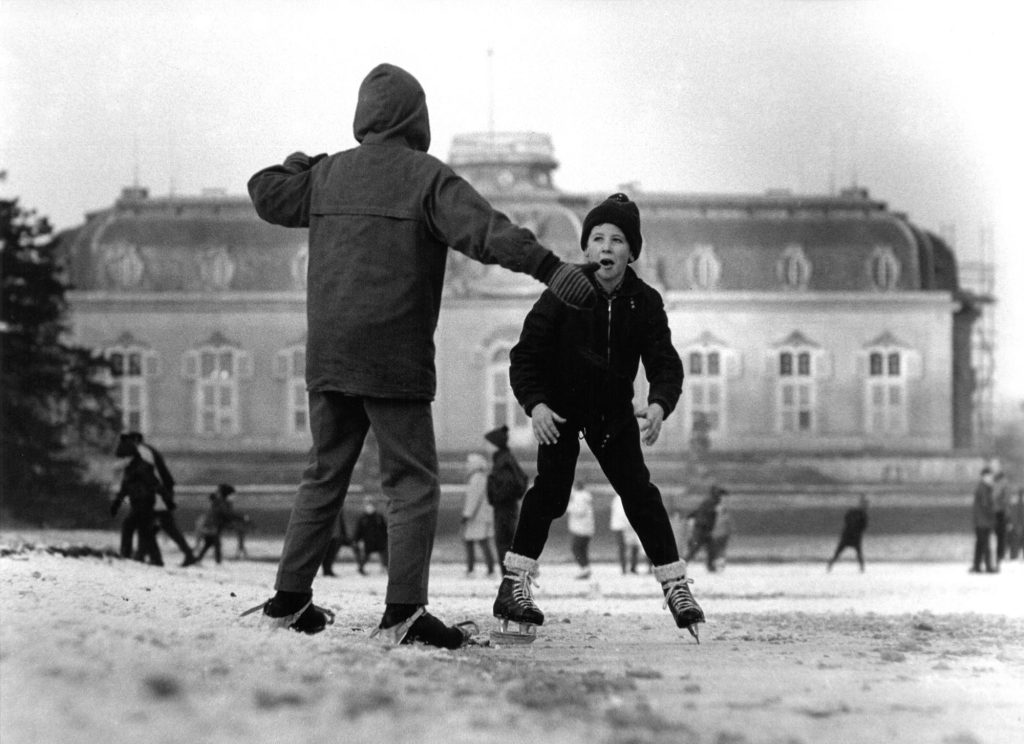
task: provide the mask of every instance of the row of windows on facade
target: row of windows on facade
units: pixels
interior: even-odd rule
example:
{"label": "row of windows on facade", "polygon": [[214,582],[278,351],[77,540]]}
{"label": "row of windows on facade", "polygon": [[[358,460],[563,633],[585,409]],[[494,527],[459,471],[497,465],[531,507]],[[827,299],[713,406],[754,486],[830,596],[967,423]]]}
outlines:
{"label": "row of windows on facade", "polygon": [[[239,382],[253,376],[251,355],[235,347],[215,347],[187,351],[182,366],[183,377],[194,382],[193,394],[195,433],[204,436],[232,436],[240,433]],[[819,347],[785,347],[772,350],[766,357],[766,366],[774,378],[776,432],[791,434],[815,434],[819,426],[819,382],[831,376],[831,356]],[[921,361],[917,352],[903,347],[888,346],[868,349],[858,357],[858,372],[864,383],[864,432],[877,435],[902,435],[907,433],[907,383],[919,375]],[[680,406],[683,424],[687,433],[696,425],[706,426],[711,433],[728,433],[728,398],[735,379],[741,376],[741,354],[733,349],[706,346],[684,350],[683,357],[687,380]],[[121,409],[125,429],[147,432],[149,428],[149,379],[160,374],[159,356],[151,349],[116,347],[105,350],[113,372],[112,386]],[[487,420],[480,423],[487,428],[506,424],[513,430],[528,432],[530,423],[512,394],[508,377],[508,343],[503,342],[489,350],[483,386]],[[282,423],[288,436],[306,435],[308,428],[308,407],[305,383],[305,351],[300,345],[277,353],[273,375],[283,383]],[[642,373],[638,385],[638,400],[647,396]]]}
{"label": "row of windows on facade", "polygon": [[[704,290],[713,290],[719,286],[723,271],[723,265],[712,245],[697,245],[684,262],[684,270],[690,286]],[[812,278],[813,266],[802,245],[792,244],[784,248],[776,264],[776,277],[783,286],[792,289],[807,289]],[[879,290],[888,291],[896,289],[901,273],[901,264],[891,246],[876,246],[870,253],[866,262],[865,269],[871,285]]]}
{"label": "row of windows on facade", "polygon": [[[107,277],[115,286],[126,289],[138,286],[142,280],[146,266],[135,246],[124,243],[107,245],[105,265]],[[685,261],[684,270],[690,286],[704,290],[712,290],[718,287],[722,277],[723,265],[712,245],[700,244],[695,247]],[[806,289],[811,281],[813,265],[801,244],[791,244],[784,248],[776,264],[776,277],[783,286],[793,289]],[[235,265],[225,246],[204,249],[197,257],[199,277],[203,285],[210,289],[228,289],[235,272]],[[901,271],[900,262],[891,246],[875,246],[866,260],[865,270],[872,286],[879,290],[888,291],[897,287]],[[303,247],[291,262],[290,269],[293,281],[304,287],[309,251]]]}

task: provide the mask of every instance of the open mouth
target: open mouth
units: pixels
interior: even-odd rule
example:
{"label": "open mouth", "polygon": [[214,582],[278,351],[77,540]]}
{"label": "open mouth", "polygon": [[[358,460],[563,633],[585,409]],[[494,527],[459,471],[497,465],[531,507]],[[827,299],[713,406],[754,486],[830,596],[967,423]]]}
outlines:
{"label": "open mouth", "polygon": [[599,265],[603,268],[609,268],[614,265],[614,261],[609,258],[603,258],[599,260]]}

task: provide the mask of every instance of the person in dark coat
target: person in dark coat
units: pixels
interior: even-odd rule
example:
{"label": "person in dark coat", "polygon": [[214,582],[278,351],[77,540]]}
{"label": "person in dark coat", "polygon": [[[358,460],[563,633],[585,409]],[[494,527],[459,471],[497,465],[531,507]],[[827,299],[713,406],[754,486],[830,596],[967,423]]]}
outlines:
{"label": "person in dark coat", "polygon": [[993,512],[994,518],[993,533],[995,540],[995,568],[999,568],[1007,553],[1007,515],[1010,504],[1010,489],[1005,473],[1000,469],[996,469],[993,478]]}
{"label": "person in dark coat", "polygon": [[863,493],[859,500],[858,506],[850,509],[845,513],[842,531],[835,552],[827,564],[827,570],[831,572],[833,565],[846,547],[854,548],[861,573],[865,571],[865,564],[862,549],[862,539],[868,525],[868,497]]}
{"label": "person in dark coat", "polygon": [[380,447],[382,477],[392,526],[388,586],[378,635],[388,642],[420,641],[434,645],[462,645],[469,636],[427,614],[429,569],[440,498],[438,464],[431,407],[436,387],[434,335],[438,320],[449,247],[472,259],[534,276],[563,301],[578,306],[593,302],[594,292],[582,267],[565,263],[539,243],[529,230],[515,226],[449,167],[429,154],[430,126],[424,90],[413,76],[395,65],[380,64],[361,83],[352,129],[359,146],[328,156],[297,152],[252,176],[247,187],[258,216],[275,225],[309,229],[308,256],[306,373],[313,444],[287,529],[273,597],[261,607],[267,624],[316,633],[326,626],[331,613],[312,604],[312,583],[320,566],[364,440],[372,426]]}
{"label": "person in dark coat", "polygon": [[348,532],[343,510],[340,510],[335,524],[335,528],[330,541],[328,545],[322,565],[323,576],[336,577],[333,567],[340,549],[345,546],[351,547],[358,562],[358,552],[353,544]]}
{"label": "person in dark coat", "polygon": [[[538,444],[536,479],[525,495],[513,542],[503,561],[508,572],[500,585],[493,613],[501,619],[541,624],[544,618],[530,598],[529,613],[524,611],[530,577],[535,573],[553,521],[566,513],[583,438],[614,489],[621,497],[629,521],[638,534],[677,624],[693,632],[704,617],[689,591],[685,561],[680,560],[675,536],[659,490],[651,481],[640,444],[655,444],[665,418],[673,411],[682,391],[683,365],[674,346],[661,293],[643,281],[629,265],[639,257],[642,244],[639,207],[624,194],[615,193],[593,208],[584,218],[580,242],[586,259],[599,267],[591,276],[599,299],[590,309],[572,309],[545,291],[526,316],[518,343],[510,351],[510,385],[528,416]],[[634,382],[642,360],[650,391],[639,412],[634,409]]]}
{"label": "person in dark coat", "polygon": [[367,496],[364,500],[364,507],[363,512],[357,520],[352,539],[355,548],[359,574],[366,575],[365,566],[371,554],[378,554],[382,568],[386,570],[389,562],[388,549],[388,526],[386,518],[377,511],[376,504],[372,497]]}
{"label": "person in dark coat", "polygon": [[145,461],[153,466],[160,483],[154,507],[154,513],[157,529],[162,529],[181,551],[184,557],[182,566],[186,567],[194,564],[196,559],[191,547],[177,524],[174,513],[177,507],[174,496],[175,481],[162,454],[156,447],[144,441],[144,435],[139,432],[129,432],[127,436],[139,454]]}
{"label": "person in dark coat", "polygon": [[238,522],[243,519],[242,515],[235,511],[230,500],[231,495],[235,493],[235,489],[231,484],[223,483],[218,485],[216,489],[209,497],[209,506],[200,524],[200,534],[202,538],[202,545],[196,555],[195,562],[199,563],[205,555],[208,549],[213,548],[214,558],[217,564],[222,563],[222,535],[225,530],[231,528]]}
{"label": "person in dark coat", "polygon": [[975,532],[975,545],[971,573],[994,573],[999,570],[992,564],[991,535],[995,525],[995,517],[993,495],[994,474],[990,468],[986,467],[982,469],[980,479],[974,490],[972,510],[972,519]]}
{"label": "person in dark coat", "polygon": [[[120,553],[123,558],[132,558],[144,562],[148,559],[153,565],[163,566],[163,561],[160,549],[155,537],[156,518],[154,508],[161,485],[154,466],[142,457],[129,436],[121,435],[115,453],[117,457],[128,458],[123,471],[119,489],[110,507],[111,517],[116,515],[125,499],[129,500],[129,512],[122,523]],[[132,552],[133,536],[138,533],[138,551]]]}
{"label": "person in dark coat", "polygon": [[705,553],[707,571],[714,572],[718,569],[716,561],[717,556],[714,532],[717,522],[719,507],[723,497],[728,494],[727,489],[713,483],[710,488],[709,495],[699,503],[697,507],[687,514],[686,519],[688,523],[688,541],[685,560],[690,561],[703,549]]}
{"label": "person in dark coat", "polygon": [[507,425],[502,425],[486,433],[483,438],[496,448],[492,455],[491,468],[487,478],[487,500],[493,509],[494,531],[494,538],[498,564],[501,568],[503,576],[507,571],[504,566],[504,557],[512,543],[519,515],[519,506],[528,485],[528,477],[518,462],[514,454],[509,447],[509,429]]}

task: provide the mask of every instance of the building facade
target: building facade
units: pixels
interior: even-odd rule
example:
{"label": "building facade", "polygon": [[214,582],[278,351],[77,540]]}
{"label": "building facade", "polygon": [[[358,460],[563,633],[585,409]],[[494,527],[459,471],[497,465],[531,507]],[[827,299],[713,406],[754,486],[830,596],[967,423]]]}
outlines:
{"label": "building facade", "polygon": [[[955,255],[945,243],[859,189],[836,196],[752,195],[630,194],[641,208],[644,249],[635,269],[665,297],[672,335],[686,369],[683,397],[651,453],[654,459],[678,460],[687,451],[694,422],[706,422],[714,451],[735,454],[783,452],[810,456],[891,453],[935,458],[972,447],[972,388],[971,333],[977,306],[958,285]],[[230,474],[235,482],[289,483],[298,475],[309,440],[304,378],[306,232],[270,226],[257,218],[247,197],[213,192],[194,197],[152,197],[142,188],[127,189],[111,207],[87,215],[85,224],[64,235],[73,290],[69,295],[75,340],[109,354],[126,424],[173,454],[187,481],[208,483]],[[483,446],[482,433],[504,422],[511,426],[513,446],[533,447],[528,421],[510,393],[507,356],[542,286],[530,277],[479,264],[451,251],[437,336],[438,390],[434,408],[439,449],[453,461]],[[491,133],[456,137],[449,162],[498,207],[566,260],[579,261],[581,218],[605,193],[569,194],[555,188],[552,176],[557,164],[549,138],[539,134]],[[637,397],[645,393],[641,372]]]}

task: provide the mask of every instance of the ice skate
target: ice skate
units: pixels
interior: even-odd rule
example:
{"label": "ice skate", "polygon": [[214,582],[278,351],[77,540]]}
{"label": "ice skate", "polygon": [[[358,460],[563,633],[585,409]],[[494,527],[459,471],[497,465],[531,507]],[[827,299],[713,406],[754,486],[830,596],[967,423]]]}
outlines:
{"label": "ice skate", "polygon": [[371,633],[371,638],[378,640],[381,644],[389,647],[407,644],[417,643],[453,650],[465,645],[474,644],[473,636],[479,633],[479,628],[475,622],[467,621],[448,626],[425,610],[421,605],[405,620],[392,623],[387,609],[380,625]]}
{"label": "ice skate", "polygon": [[256,612],[262,610],[260,621],[262,626],[271,629],[285,628],[308,634],[313,634],[323,631],[327,625],[333,624],[335,617],[334,611],[314,605],[311,594],[309,598],[299,610],[291,613],[282,612],[280,608],[273,598],[241,613],[240,617],[244,617]]}
{"label": "ice skate", "polygon": [[[491,641],[501,644],[531,644],[536,638],[536,627],[543,624],[544,616],[533,600],[531,585],[537,572],[537,561],[509,552],[505,558],[505,566],[508,572],[500,584],[498,594],[493,606],[493,613],[499,622],[499,629],[491,632]],[[509,623],[517,624],[518,630],[509,630]]]}
{"label": "ice skate", "polygon": [[674,563],[654,567],[654,574],[661,584],[665,597],[663,606],[667,606],[672,614],[677,626],[685,629],[700,643],[697,624],[705,622],[705,614],[694,598],[688,585],[694,581],[685,576],[686,565],[685,561],[678,561]]}

